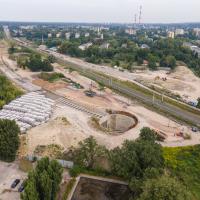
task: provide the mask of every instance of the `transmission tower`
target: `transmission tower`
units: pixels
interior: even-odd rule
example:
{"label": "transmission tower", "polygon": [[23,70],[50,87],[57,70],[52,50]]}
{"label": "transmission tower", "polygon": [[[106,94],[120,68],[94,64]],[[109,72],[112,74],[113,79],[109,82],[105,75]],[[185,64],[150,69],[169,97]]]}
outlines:
{"label": "transmission tower", "polygon": [[139,19],[139,24],[141,24],[142,18],[142,6],[140,6]]}

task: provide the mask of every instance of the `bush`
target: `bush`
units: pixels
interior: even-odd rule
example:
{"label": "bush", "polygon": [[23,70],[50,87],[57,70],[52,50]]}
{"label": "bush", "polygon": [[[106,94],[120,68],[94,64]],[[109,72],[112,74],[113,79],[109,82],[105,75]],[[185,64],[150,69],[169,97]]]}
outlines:
{"label": "bush", "polygon": [[53,73],[46,73],[44,72],[40,74],[39,73],[38,77],[46,81],[52,82],[56,82],[54,81],[58,80],[62,78],[66,78],[65,77],[62,73],[55,73],[57,72]]}
{"label": "bush", "polygon": [[23,94],[23,92],[18,89],[4,76],[0,75],[0,109],[6,104],[7,104],[14,99],[19,96]]}

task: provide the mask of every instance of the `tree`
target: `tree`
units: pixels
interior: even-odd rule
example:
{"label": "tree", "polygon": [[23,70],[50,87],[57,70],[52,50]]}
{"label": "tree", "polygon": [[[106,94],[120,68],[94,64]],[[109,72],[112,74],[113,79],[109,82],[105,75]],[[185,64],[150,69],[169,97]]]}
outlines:
{"label": "tree", "polygon": [[26,66],[32,71],[45,71],[50,72],[48,71],[53,71],[53,67],[49,61],[50,60],[46,59],[43,60],[40,54],[36,54],[35,53],[31,54],[31,55],[29,59],[26,63]]}
{"label": "tree", "polygon": [[98,145],[94,137],[90,136],[90,137],[86,139],[82,142],[79,142],[79,145],[77,149],[75,149],[74,153],[75,163],[76,163],[81,166],[84,167],[91,169],[93,169],[96,161],[97,159],[98,158],[105,155],[106,149],[104,146]]}
{"label": "tree", "polygon": [[180,182],[173,178],[166,176],[164,176],[164,175],[160,177],[155,179],[149,179],[146,181],[145,182],[143,187],[142,188],[143,191],[141,195],[140,196],[139,200],[183,200],[191,200],[193,199],[192,195],[188,192],[185,186],[180,183]]}
{"label": "tree", "polygon": [[155,141],[156,139],[156,132],[148,127],[145,127],[141,129],[140,132],[140,139],[150,141]]}
{"label": "tree", "polygon": [[9,55],[10,54],[13,54],[14,53],[16,49],[15,46],[16,46],[15,42],[11,41],[13,42],[10,42],[10,46],[8,50]]}
{"label": "tree", "polygon": [[15,159],[17,151],[18,150],[20,141],[19,140],[19,136],[20,130],[15,121],[5,120],[0,120],[0,160],[7,161],[12,161]]}
{"label": "tree", "polygon": [[164,167],[164,160],[162,151],[162,147],[158,144],[150,137],[151,138],[150,140],[144,139],[144,137],[142,133],[142,138],[140,138],[136,141],[128,141],[128,140],[124,142],[121,148],[118,147],[111,151],[109,157],[111,162],[112,170],[116,175],[123,177],[130,181],[133,178],[143,178],[146,170],[149,169],[154,168],[159,169]]}
{"label": "tree", "polygon": [[148,63],[149,61],[148,65],[150,69],[155,70],[157,69],[157,64],[156,63],[158,59],[157,58],[157,57],[151,54],[149,54],[148,57]]}
{"label": "tree", "polygon": [[48,56],[48,61],[51,63],[55,63],[56,61],[56,60],[55,56],[51,55]]}
{"label": "tree", "polygon": [[25,184],[25,189],[23,194],[22,192],[21,199],[24,200],[54,200],[56,199],[56,195],[59,189],[59,186],[62,179],[62,176],[63,170],[61,166],[58,162],[54,160],[50,161],[47,157],[38,161],[36,168],[31,172],[29,173],[28,178]]}
{"label": "tree", "polygon": [[198,98],[198,102],[196,107],[200,109],[200,98]]}
{"label": "tree", "polygon": [[35,180],[34,175],[31,171],[28,176],[28,181],[25,182],[25,192],[21,195],[21,199],[24,200],[39,200],[39,196],[36,188],[36,184]]}
{"label": "tree", "polygon": [[140,139],[144,140],[153,141],[157,141],[155,140],[159,141],[163,141],[163,138],[156,133],[156,131],[154,131],[154,130],[147,127],[145,127],[141,129],[140,132]]}
{"label": "tree", "polygon": [[168,67],[172,69],[174,69],[176,65],[176,60],[174,56],[167,56],[165,57],[161,60],[160,65],[164,67]]}

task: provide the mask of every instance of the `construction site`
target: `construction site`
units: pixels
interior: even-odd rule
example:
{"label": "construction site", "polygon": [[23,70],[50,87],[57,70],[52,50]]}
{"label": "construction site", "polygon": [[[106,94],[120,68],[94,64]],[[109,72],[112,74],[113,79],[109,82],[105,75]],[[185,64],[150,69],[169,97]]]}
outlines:
{"label": "construction site", "polygon": [[47,145],[56,144],[62,147],[62,149],[66,149],[72,146],[76,146],[78,142],[92,135],[96,138],[99,143],[104,145],[110,149],[121,145],[126,139],[130,140],[138,138],[140,130],[144,127],[149,127],[153,129],[164,138],[163,146],[180,146],[196,144],[200,142],[200,136],[191,131],[191,127],[184,125],[145,107],[138,101],[120,95],[108,88],[104,87],[96,82],[79,74],[79,73],[61,65],[56,63],[54,65],[54,73],[62,73],[63,77],[52,82],[41,78],[40,73],[31,71],[17,67],[17,63],[9,58],[6,43],[0,45],[1,59],[0,70],[13,82],[24,90],[26,94],[20,98],[15,100],[3,108],[0,113],[1,118],[15,120],[20,127],[21,131],[25,133],[25,146],[21,152],[22,155],[33,154],[36,148],[41,145]]}

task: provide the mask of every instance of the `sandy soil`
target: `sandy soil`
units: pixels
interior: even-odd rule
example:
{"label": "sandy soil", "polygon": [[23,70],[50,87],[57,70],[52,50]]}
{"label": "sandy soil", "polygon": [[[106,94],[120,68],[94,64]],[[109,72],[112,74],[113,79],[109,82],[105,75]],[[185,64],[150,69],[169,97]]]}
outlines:
{"label": "sandy soil", "polygon": [[[151,128],[165,132],[168,136],[167,141],[163,144],[165,145],[169,144],[169,146],[178,144],[183,146],[186,142],[180,137],[175,137],[174,134],[183,131],[188,133],[192,135],[192,140],[189,140],[189,143],[200,143],[200,136],[192,134],[189,128],[180,125],[172,121],[167,118],[148,110],[147,109],[137,105],[126,106],[126,109],[121,107],[121,110],[125,110],[134,114],[138,117],[139,121],[138,125],[134,128],[119,136],[114,136],[104,133],[93,128],[88,123],[89,119],[88,115],[72,108],[66,106],[62,106],[58,104],[54,112],[52,119],[47,123],[32,129],[27,133],[28,143],[28,152],[26,153],[32,154],[34,151],[37,145],[42,145],[57,144],[61,146],[66,149],[72,146],[76,146],[78,142],[92,135],[96,138],[99,143],[105,146],[110,149],[121,145],[126,139],[130,140],[138,138],[140,129],[146,126]],[[65,125],[60,121],[56,119],[58,117],[66,117],[70,124],[71,125]],[[121,104],[121,106],[126,104],[125,103]]]}
{"label": "sandy soil", "polygon": [[[147,70],[142,73],[134,73],[135,77],[136,75],[136,80],[144,82],[144,83],[154,85],[161,86],[161,88],[167,89],[175,94],[179,94],[182,98],[188,101],[196,101],[200,95],[200,78],[196,77],[192,71],[186,67],[184,66],[178,66],[174,72],[170,74],[167,74],[166,71],[161,70],[152,72]],[[162,78],[166,78],[168,80],[164,81],[163,82]]]}

